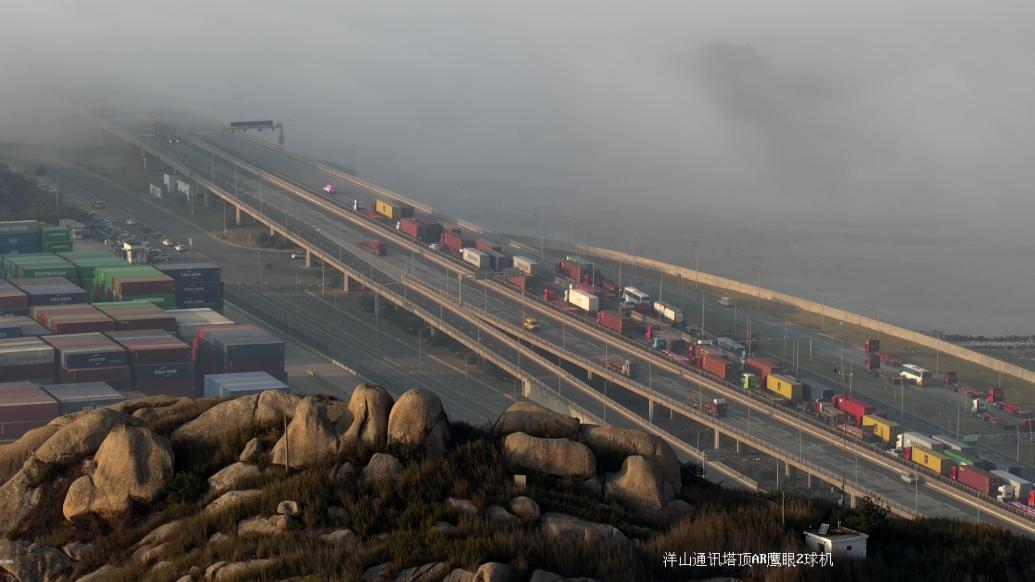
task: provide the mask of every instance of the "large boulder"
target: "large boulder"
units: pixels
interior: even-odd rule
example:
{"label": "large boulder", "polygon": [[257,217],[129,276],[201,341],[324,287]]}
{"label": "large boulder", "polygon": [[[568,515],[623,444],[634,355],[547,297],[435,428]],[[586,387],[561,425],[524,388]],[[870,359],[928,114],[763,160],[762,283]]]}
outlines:
{"label": "large boulder", "polygon": [[402,395],[391,409],[388,422],[388,438],[390,442],[416,447],[433,456],[440,456],[446,452],[446,445],[449,435],[448,421],[440,400],[434,393],[420,389],[411,389]]}
{"label": "large boulder", "polygon": [[294,417],[288,426],[286,432],[272,449],[272,464],[296,467],[310,466],[337,452],[339,443],[327,416],[325,405],[314,396],[307,396],[298,403],[294,412]]}
{"label": "large boulder", "polygon": [[225,467],[208,478],[208,495],[213,496],[220,495],[235,488],[241,483],[246,480],[257,476],[261,474],[260,469],[254,465],[239,461]]}
{"label": "large boulder", "polygon": [[94,453],[114,428],[121,425],[140,426],[142,421],[131,416],[108,409],[98,409],[85,412],[77,417],[74,421],[63,426],[35,450],[33,457],[36,461],[49,465],[68,466]]}
{"label": "large boulder", "polygon": [[349,401],[348,410],[352,417],[351,424],[345,433],[342,439],[343,444],[355,445],[359,444],[381,449],[387,442],[389,415],[394,402],[392,396],[383,387],[372,384],[361,384],[356,386]]}
{"label": "large boulder", "polygon": [[178,403],[184,400],[192,400],[185,397],[178,397],[166,395],[152,395],[141,398],[126,400],[112,405],[108,407],[112,410],[128,414],[132,414],[138,410],[146,408],[160,408],[170,406]]}
{"label": "large boulder", "polygon": [[682,488],[680,463],[671,447],[663,440],[655,435],[639,430],[618,428],[610,426],[583,425],[580,430],[581,439],[594,453],[601,464],[606,466],[610,462],[621,464],[625,457],[636,455],[642,456],[660,468],[664,477],[676,493]]}
{"label": "large boulder", "polygon": [[596,464],[592,451],[585,445],[568,439],[552,439],[535,437],[519,432],[508,435],[503,441],[505,458],[510,466],[519,469],[539,472],[560,477],[579,479],[587,479],[595,476]]}
{"label": "large boulder", "polygon": [[5,472],[0,478],[0,484],[15,473],[32,454],[35,450],[57,432],[60,427],[45,425],[28,431],[15,441],[0,445],[0,471]]}
{"label": "large boulder", "polygon": [[401,571],[395,578],[395,582],[439,582],[446,576],[449,571],[448,564],[441,562],[435,562],[420,566],[408,568]]}
{"label": "large boulder", "polygon": [[370,483],[376,483],[385,479],[397,476],[403,472],[403,467],[400,461],[392,455],[383,453],[375,453],[361,473],[360,477],[362,481]]}
{"label": "large boulder", "polygon": [[81,477],[72,483],[64,500],[63,513],[68,520],[93,513],[104,519],[109,519],[123,514],[132,508],[134,503],[149,503],[155,500],[173,474],[173,452],[167,440],[147,429],[122,425],[113,429],[98,449],[95,458],[96,467],[92,474]]}
{"label": "large boulder", "polygon": [[213,514],[235,506],[247,500],[261,496],[263,493],[263,489],[251,489],[247,490],[228,491],[208,504],[202,513]]}
{"label": "large boulder", "polygon": [[5,571],[20,582],[45,582],[61,580],[68,580],[67,576],[71,573],[73,566],[72,560],[59,550],[53,547],[41,544],[22,541],[12,541],[0,538],[0,570]]}
{"label": "large boulder", "polygon": [[660,510],[669,502],[673,500],[674,496],[671,486],[665,479],[659,467],[638,454],[626,458],[620,472],[609,475],[605,481],[604,486],[606,493],[624,500],[640,508],[654,510]]}
{"label": "large boulder", "polygon": [[513,404],[498,418],[493,428],[494,434],[503,436],[518,432],[542,438],[573,438],[577,435],[579,428],[579,422],[576,418],[557,413],[533,402],[527,401],[520,401]]}
{"label": "large boulder", "polygon": [[611,542],[622,543],[628,543],[628,539],[621,531],[611,525],[592,522],[568,515],[557,513],[544,513],[540,519],[540,528],[545,537],[557,540],[595,545]]}
{"label": "large boulder", "polygon": [[517,582],[518,577],[514,569],[508,564],[496,562],[489,562],[479,566],[475,573],[474,582]]}
{"label": "large boulder", "polygon": [[529,523],[533,523],[539,519],[540,513],[540,508],[537,502],[526,496],[513,497],[509,504],[510,511],[515,515],[524,521]]}
{"label": "large boulder", "polygon": [[258,578],[258,573],[275,565],[276,561],[272,559],[255,559],[236,562],[219,561],[209,566],[205,572],[205,580],[210,580],[216,582],[227,580],[232,580],[251,579]]}
{"label": "large boulder", "polygon": [[176,429],[172,435],[173,442],[201,441],[211,443],[217,443],[224,440],[251,425],[278,422],[292,417],[298,401],[298,396],[277,391],[266,391],[259,394],[254,394],[237,398],[215,405],[196,418]]}
{"label": "large boulder", "polygon": [[44,498],[45,488],[40,486],[33,461],[31,459],[24,464],[22,468],[3,484],[0,489],[0,523],[3,527],[3,531],[11,530],[22,531],[32,524]]}

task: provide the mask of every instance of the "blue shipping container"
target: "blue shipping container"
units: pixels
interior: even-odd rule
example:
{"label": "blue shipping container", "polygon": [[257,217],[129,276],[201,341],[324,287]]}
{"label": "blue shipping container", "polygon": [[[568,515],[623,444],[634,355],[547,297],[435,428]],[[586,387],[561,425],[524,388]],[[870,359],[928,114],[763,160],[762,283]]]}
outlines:
{"label": "blue shipping container", "polygon": [[93,368],[128,365],[128,353],[123,349],[89,349],[78,352],[73,348],[61,351],[60,360],[61,367],[66,369]]}
{"label": "blue shipping container", "polygon": [[143,380],[155,380],[176,379],[191,378],[194,374],[194,362],[181,362],[179,363],[137,365],[132,367],[132,376],[135,382]]}

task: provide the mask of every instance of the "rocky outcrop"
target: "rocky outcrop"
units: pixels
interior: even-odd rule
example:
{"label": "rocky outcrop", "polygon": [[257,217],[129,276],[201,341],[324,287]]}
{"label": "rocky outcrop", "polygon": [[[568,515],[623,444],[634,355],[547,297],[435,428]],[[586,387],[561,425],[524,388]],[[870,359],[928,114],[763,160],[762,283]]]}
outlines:
{"label": "rocky outcrop", "polygon": [[35,467],[43,467],[43,464],[35,464],[30,458],[20,470],[0,487],[0,519],[5,529],[20,531],[31,525],[44,497],[44,489],[38,482],[38,471]]}
{"label": "rocky outcrop", "polygon": [[248,490],[229,491],[211,502],[203,509],[204,513],[216,513],[239,504],[243,501],[260,496],[264,491],[260,489],[250,489]]}
{"label": "rocky outcrop", "polygon": [[594,455],[586,445],[567,439],[551,439],[535,437],[520,432],[508,435],[503,441],[504,453],[510,466],[519,469],[533,471],[555,476],[577,479],[587,479],[595,476],[596,466]]}
{"label": "rocky outcrop", "polygon": [[259,394],[248,395],[223,402],[212,407],[193,420],[177,428],[172,435],[173,442],[201,441],[211,443],[217,443],[238,433],[242,428],[255,424],[266,424],[292,418],[299,396],[275,391],[267,391]]}
{"label": "rocky outcrop", "polygon": [[681,477],[679,461],[671,447],[659,437],[643,431],[605,426],[585,425],[580,428],[581,439],[593,451],[601,465],[605,466],[609,463],[623,464],[625,457],[639,455],[657,465],[673,490],[677,492],[681,490]]}
{"label": "rocky outcrop", "polygon": [[403,469],[402,465],[398,459],[390,454],[380,453],[375,453],[361,473],[361,480],[368,483],[376,483],[385,479],[397,476],[402,473]]}
{"label": "rocky outcrop", "polygon": [[337,529],[319,536],[320,540],[333,545],[345,545],[358,539],[358,536],[350,529]]}
{"label": "rocky outcrop", "polygon": [[173,474],[173,453],[167,440],[145,428],[129,427],[122,425],[113,429],[101,445],[95,456],[96,467],[92,475],[83,476],[72,483],[64,500],[63,513],[70,520],[92,513],[104,519],[110,519],[128,512],[135,503],[147,504],[155,500]]}
{"label": "rocky outcrop", "polygon": [[238,536],[261,535],[277,535],[283,532],[271,518],[270,516],[258,516],[241,521],[238,526]]}
{"label": "rocky outcrop", "polygon": [[540,513],[540,508],[537,502],[530,498],[525,496],[519,496],[512,499],[509,504],[510,511],[519,518],[524,521],[529,523],[533,523],[539,519]]}
{"label": "rocky outcrop", "polygon": [[276,564],[275,560],[271,559],[255,559],[245,561],[235,562],[219,561],[209,566],[205,571],[205,580],[217,582],[225,580],[235,580],[244,579],[244,577],[254,577],[261,571],[270,568]]}
{"label": "rocky outcrop", "polygon": [[534,436],[544,438],[575,438],[579,430],[579,423],[578,419],[557,413],[530,401],[521,401],[513,404],[498,418],[493,428],[494,435],[503,436],[519,432]]}
{"label": "rocky outcrop", "polygon": [[490,505],[486,507],[485,514],[487,518],[501,525],[514,526],[520,525],[520,519],[501,506],[497,505]]}
{"label": "rocky outcrop", "polygon": [[211,476],[208,480],[208,495],[212,496],[219,495],[235,488],[241,483],[248,479],[255,477],[261,474],[260,469],[254,465],[242,462],[238,462],[227,466]]}
{"label": "rocky outcrop", "polygon": [[20,467],[33,453],[39,447],[58,431],[60,427],[45,425],[28,431],[15,441],[10,443],[0,445],[0,467]]}
{"label": "rocky outcrop", "polygon": [[497,562],[490,562],[480,565],[475,573],[474,582],[517,582],[517,575],[514,569],[510,565]]}
{"label": "rocky outcrop", "polygon": [[593,545],[607,543],[628,543],[628,538],[619,530],[612,525],[592,522],[568,515],[557,513],[544,513],[540,519],[540,529],[544,536],[552,539]]}
{"label": "rocky outcrop", "polygon": [[67,544],[61,548],[66,555],[73,560],[80,561],[87,553],[93,549],[94,544],[75,541]]}
{"label": "rocky outcrop", "polygon": [[336,453],[339,442],[327,417],[325,405],[313,396],[307,396],[299,402],[294,412],[294,417],[288,426],[287,431],[276,444],[272,451],[272,464],[300,467],[313,465]]}
{"label": "rocky outcrop", "polygon": [[141,426],[141,421],[131,416],[106,409],[97,409],[81,414],[72,422],[63,426],[40,446],[33,454],[34,459],[47,465],[67,466],[73,464],[94,453],[115,427],[120,425]]}
{"label": "rocky outcrop", "polygon": [[471,500],[449,497],[447,500],[447,504],[453,509],[464,515],[475,516],[479,515],[479,510]]}
{"label": "rocky outcrop", "polygon": [[458,568],[453,570],[444,578],[442,582],[473,582],[474,580],[475,572]]}
{"label": "rocky outcrop", "polygon": [[348,410],[352,417],[352,422],[342,438],[343,445],[354,445],[359,444],[381,449],[387,442],[389,416],[394,400],[387,390],[378,385],[370,384],[361,384],[356,386],[349,401]]}
{"label": "rocky outcrop", "polygon": [[605,480],[604,487],[606,493],[624,500],[640,508],[654,510],[660,510],[669,502],[673,500],[674,495],[671,486],[665,479],[658,466],[650,463],[643,456],[636,455],[626,457],[620,472],[609,475]]}
{"label": "rocky outcrop", "polygon": [[261,458],[264,448],[262,443],[256,436],[247,442],[239,457],[239,461],[245,463],[257,463]]}
{"label": "rocky outcrop", "polygon": [[73,561],[59,550],[42,544],[0,539],[0,570],[5,571],[19,581],[24,582],[47,582],[61,580],[66,580],[73,567]]}
{"label": "rocky outcrop", "polygon": [[185,400],[190,402],[192,399],[183,397],[179,397],[164,395],[153,395],[140,398],[123,401],[108,407],[112,410],[131,415],[138,410],[148,408],[159,408],[171,406]]}
{"label": "rocky outcrop", "polygon": [[449,426],[439,398],[431,392],[419,389],[411,389],[402,395],[391,409],[388,422],[388,440],[392,443],[398,443],[415,447],[432,456],[439,456],[445,453],[449,432]]}
{"label": "rocky outcrop", "polygon": [[449,571],[448,564],[441,562],[435,562],[420,566],[404,569],[395,577],[395,582],[439,582]]}

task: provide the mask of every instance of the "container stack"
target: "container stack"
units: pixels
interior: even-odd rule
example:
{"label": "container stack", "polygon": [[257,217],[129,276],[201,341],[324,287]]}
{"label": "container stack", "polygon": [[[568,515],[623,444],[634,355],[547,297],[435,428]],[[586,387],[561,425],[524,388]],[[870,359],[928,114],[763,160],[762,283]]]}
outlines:
{"label": "container stack", "polygon": [[116,323],[109,317],[90,304],[69,304],[63,305],[32,307],[32,318],[54,334],[69,334],[113,331]]}
{"label": "container stack", "polygon": [[114,329],[118,331],[135,330],[163,330],[171,332],[176,332],[176,318],[149,301],[128,301],[126,302],[110,302],[93,304],[96,308],[114,321]]}
{"label": "container stack", "polygon": [[124,266],[120,267],[104,267],[96,270],[94,281],[94,301],[105,301],[148,300],[164,309],[174,308],[176,304],[175,283],[173,279],[163,274],[152,266]]}
{"label": "container stack", "polygon": [[176,396],[196,396],[195,386],[194,363],[191,359],[191,347],[164,330],[112,331],[108,336],[128,352],[128,357],[131,368],[132,388],[149,395],[162,394]]}
{"label": "container stack", "polygon": [[0,339],[0,381],[36,381],[42,383],[52,383],[55,379],[55,351],[53,347],[38,338],[27,337],[8,339]]}
{"label": "container stack", "polygon": [[0,333],[0,338],[7,337],[35,337],[49,335],[51,332],[44,326],[27,316],[17,316],[13,317],[7,317],[0,319],[4,331]]}
{"label": "container stack", "polygon": [[9,279],[20,278],[30,279],[50,277],[62,277],[69,280],[73,280],[77,278],[76,268],[66,260],[57,255],[48,253],[31,253],[33,254],[15,255],[4,257],[3,264],[4,277]]}
{"label": "container stack", "polygon": [[65,415],[80,411],[101,408],[113,405],[126,400],[126,396],[115,390],[105,382],[87,382],[85,383],[57,384],[44,385],[40,387],[58,403],[59,415]]}
{"label": "container stack", "polygon": [[12,441],[18,439],[27,431],[44,426],[59,415],[59,406],[56,400],[36,385],[30,382],[11,382],[0,384],[0,441]]}
{"label": "container stack", "polygon": [[40,249],[40,241],[39,222],[32,220],[10,221],[0,222],[0,255],[11,255],[31,253],[38,253]]}
{"label": "container stack", "polygon": [[129,387],[131,377],[127,351],[124,348],[100,332],[78,334],[46,336],[42,339],[57,351],[57,377],[59,383],[72,383],[102,381],[118,389],[125,389]]}
{"label": "container stack", "polygon": [[73,284],[67,279],[60,277],[46,277],[35,279],[12,279],[8,281],[27,294],[29,307],[86,303],[88,298],[86,292],[81,288]]}
{"label": "container stack", "polygon": [[269,390],[273,390],[286,393],[290,391],[289,387],[281,381],[265,372],[247,372],[243,373],[215,374],[205,376],[203,385],[205,397],[233,398],[258,393]]}
{"label": "container stack", "polygon": [[90,294],[90,300],[94,301],[93,293],[95,273],[98,268],[128,266],[125,260],[104,252],[94,251],[84,251],[86,252],[59,253],[59,255],[75,267],[77,273],[75,282]]}
{"label": "container stack", "polygon": [[45,226],[40,229],[40,251],[53,253],[62,252],[73,252],[73,245],[71,233],[68,227],[60,226]]}
{"label": "container stack", "polygon": [[27,294],[7,281],[0,280],[0,317],[17,316],[27,316],[29,308],[28,298]]}
{"label": "container stack", "polygon": [[235,324],[212,327],[203,327],[198,329],[192,346],[194,358],[198,372],[203,375],[224,373],[264,371],[284,382],[287,380],[284,365],[285,343],[254,324]]}
{"label": "container stack", "polygon": [[176,325],[176,333],[179,338],[185,341],[192,342],[196,336],[197,330],[202,327],[225,325],[234,325],[233,321],[210,308],[173,309],[166,312],[175,317]]}
{"label": "container stack", "polygon": [[223,308],[223,285],[220,266],[210,263],[182,263],[174,264],[156,265],[157,270],[175,280],[176,307],[181,308],[208,308],[221,312]]}

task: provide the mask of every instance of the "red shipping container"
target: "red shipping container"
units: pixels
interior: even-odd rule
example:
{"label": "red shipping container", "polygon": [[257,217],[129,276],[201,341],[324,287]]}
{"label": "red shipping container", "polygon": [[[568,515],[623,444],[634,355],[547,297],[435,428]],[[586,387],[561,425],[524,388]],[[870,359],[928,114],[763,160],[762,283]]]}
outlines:
{"label": "red shipping container", "polygon": [[441,239],[441,243],[443,247],[450,249],[458,253],[465,247],[465,242],[458,230],[457,232],[443,232]]}
{"label": "red shipping container", "polygon": [[581,267],[575,262],[563,259],[556,262],[556,271],[562,275],[577,281],[581,281]]}
{"label": "red shipping container", "polygon": [[531,277],[523,275],[506,277],[506,281],[512,285],[523,291],[527,291],[531,289],[531,286],[534,279]]}
{"label": "red shipping container", "polygon": [[169,333],[161,330],[144,330],[140,331],[124,331],[107,333],[109,337],[128,351],[130,365],[151,364],[161,364],[191,361],[191,347]]}
{"label": "red shipping container", "polygon": [[976,490],[987,496],[994,496],[998,487],[1004,484],[1002,479],[980,468],[970,465],[960,465],[956,470],[956,480],[963,484]]}
{"label": "red shipping container", "polygon": [[19,381],[0,384],[0,422],[34,421],[41,420],[45,424],[59,415],[58,402],[52,397],[33,383],[25,381]]}
{"label": "red shipping container", "polygon": [[553,287],[544,287],[543,297],[544,301],[554,301],[558,299],[558,290]]}
{"label": "red shipping container", "polygon": [[24,309],[29,307],[29,302],[28,295],[23,291],[6,281],[0,280],[0,309]]}
{"label": "red shipping container", "polygon": [[992,388],[988,390],[987,401],[991,403],[996,402],[1001,402],[1004,398],[1004,392],[1002,388]]}
{"label": "red shipping container", "polygon": [[117,366],[93,368],[85,368],[63,369],[59,370],[58,378],[60,383],[75,383],[104,381],[116,388],[123,387],[128,387],[131,377],[131,368],[127,365],[125,366]]}
{"label": "red shipping container", "polygon": [[904,460],[911,461],[912,453],[912,447],[905,447],[903,453]]}
{"label": "red shipping container", "polygon": [[864,365],[866,370],[880,370],[880,360],[879,355],[870,353],[866,355]]}
{"label": "red shipping container", "polygon": [[752,356],[745,359],[744,371],[752,373],[759,377],[760,384],[764,386],[768,376],[772,374],[782,374],[782,366],[779,361],[774,358],[762,356]]}
{"label": "red shipping container", "polygon": [[615,311],[599,311],[597,314],[597,323],[620,334],[627,335],[635,335],[638,330],[638,323],[626,317],[622,317],[620,313]]}
{"label": "red shipping container", "polygon": [[873,413],[877,409],[872,405],[868,404],[861,400],[850,396],[840,395],[835,395],[832,399],[836,407],[854,418],[855,426],[861,426],[863,416]]}
{"label": "red shipping container", "polygon": [[412,218],[403,218],[399,220],[399,230],[415,239],[424,240],[426,235],[426,226],[424,222],[420,220]]}
{"label": "red shipping container", "polygon": [[474,242],[475,247],[479,250],[484,252],[485,251],[491,250],[499,252],[503,252],[501,247],[490,242],[482,239],[476,239]]}
{"label": "red shipping container", "polygon": [[733,381],[736,373],[736,368],[735,364],[724,356],[709,354],[706,353],[703,358],[702,369],[727,381]]}
{"label": "red shipping container", "polygon": [[139,381],[134,385],[134,389],[138,390],[148,395],[165,395],[181,397],[193,397],[197,396],[197,392],[194,381],[191,377],[181,379],[156,379],[145,381]]}

